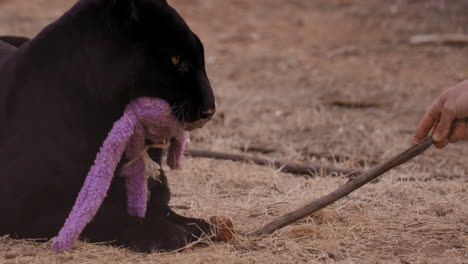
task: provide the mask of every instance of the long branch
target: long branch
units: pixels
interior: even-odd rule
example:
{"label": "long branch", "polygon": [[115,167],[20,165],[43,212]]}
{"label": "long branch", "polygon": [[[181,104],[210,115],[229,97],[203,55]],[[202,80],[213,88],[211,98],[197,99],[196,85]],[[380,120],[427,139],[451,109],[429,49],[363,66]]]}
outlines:
{"label": "long branch", "polygon": [[432,145],[433,143],[432,137],[428,136],[418,144],[411,147],[385,162],[376,166],[367,172],[361,175],[356,177],[334,191],[312,202],[297,210],[291,212],[274,220],[266,225],[249,234],[253,236],[261,236],[273,233],[273,232],[301,219],[331,204],[344,197],[381,175],[389,170],[406,162],[422,153]]}

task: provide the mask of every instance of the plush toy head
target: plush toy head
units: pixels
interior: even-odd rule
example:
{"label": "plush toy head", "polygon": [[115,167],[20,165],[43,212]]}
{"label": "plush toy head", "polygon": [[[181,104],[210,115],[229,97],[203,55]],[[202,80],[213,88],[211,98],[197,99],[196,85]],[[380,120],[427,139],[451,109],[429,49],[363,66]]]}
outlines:
{"label": "plush toy head", "polygon": [[134,100],[127,106],[123,116],[114,125],[104,142],[87,176],[73,208],[58,235],[52,242],[52,248],[56,251],[62,251],[70,249],[83,230],[96,214],[106,195],[117,166],[123,154],[130,162],[122,167],[120,174],[126,178],[127,200],[128,213],[135,216],[144,217],[146,212],[147,192],[147,180],[144,175],[145,163],[142,155],[145,151],[145,138],[155,142],[170,140],[167,161],[170,168],[178,168],[182,161],[183,153],[188,135],[186,131],[202,127],[209,120],[205,119],[194,123],[185,124],[176,120],[168,103],[160,99],[143,97]]}

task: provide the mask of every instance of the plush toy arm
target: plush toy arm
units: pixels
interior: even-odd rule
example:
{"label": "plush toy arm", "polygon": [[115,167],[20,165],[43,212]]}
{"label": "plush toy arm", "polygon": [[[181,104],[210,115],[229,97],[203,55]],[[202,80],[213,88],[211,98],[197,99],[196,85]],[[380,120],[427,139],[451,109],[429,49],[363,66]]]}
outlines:
{"label": "plush toy arm", "polygon": [[76,200],[71,212],[66,220],[64,225],[57,236],[53,238],[52,247],[55,251],[64,251],[70,249],[88,223],[92,220],[107,194],[114,173],[124,151],[128,141],[133,133],[136,119],[125,114],[121,119],[116,122],[108,136],[105,140],[96,157],[94,164],[91,168],[86,178],[83,186]]}

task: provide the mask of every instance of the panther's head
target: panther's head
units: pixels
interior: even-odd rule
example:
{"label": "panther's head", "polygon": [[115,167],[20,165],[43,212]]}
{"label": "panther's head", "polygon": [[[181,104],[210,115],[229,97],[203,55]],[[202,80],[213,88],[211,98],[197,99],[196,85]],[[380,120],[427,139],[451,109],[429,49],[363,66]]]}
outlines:
{"label": "panther's head", "polygon": [[111,17],[110,28],[114,30],[121,47],[120,56],[126,58],[126,68],[131,77],[128,86],[131,95],[131,99],[144,96],[149,97],[157,97],[168,101],[178,119],[190,123],[211,118],[216,111],[214,94],[205,70],[204,47],[198,36],[194,34],[179,14],[164,0],[81,0],[86,1],[107,1],[106,8],[109,12]]}

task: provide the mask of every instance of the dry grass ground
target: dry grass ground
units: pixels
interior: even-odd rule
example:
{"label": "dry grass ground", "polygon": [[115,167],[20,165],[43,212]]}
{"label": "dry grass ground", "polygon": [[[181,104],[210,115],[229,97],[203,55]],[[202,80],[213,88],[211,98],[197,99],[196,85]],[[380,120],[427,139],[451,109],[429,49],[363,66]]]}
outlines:
{"label": "dry grass ground", "polygon": [[[380,161],[404,149],[410,144],[414,128],[432,99],[445,88],[468,77],[468,46],[411,46],[406,43],[410,35],[426,33],[468,33],[468,2],[461,0],[317,0],[311,1],[289,0],[171,0],[172,4],[183,14],[204,42],[207,50],[207,67],[217,94],[219,110],[216,118],[202,130],[193,133],[193,146],[215,150],[238,152],[252,145],[276,149],[268,157],[298,162],[322,162],[344,167],[360,167],[358,160]],[[431,149],[413,161],[386,174],[378,183],[370,184],[330,207],[266,238],[260,239],[238,239],[226,244],[216,244],[210,247],[189,249],[176,253],[136,254],[125,250],[81,243],[70,253],[56,254],[43,244],[0,238],[0,263],[302,263],[468,263],[468,208],[467,143],[460,143],[441,150]],[[169,176],[173,193],[172,203],[181,214],[205,218],[211,215],[224,215],[231,218],[239,231],[245,233],[334,189],[345,182],[344,178],[322,175],[314,178],[298,177],[278,172],[271,168],[240,163],[188,158],[183,171],[169,171]],[[71,0],[0,0],[0,34],[19,34],[31,36],[73,4]],[[379,102],[380,106],[364,109],[348,109],[323,103],[335,99]],[[352,156],[349,161],[333,161],[315,158],[312,151]]]}

